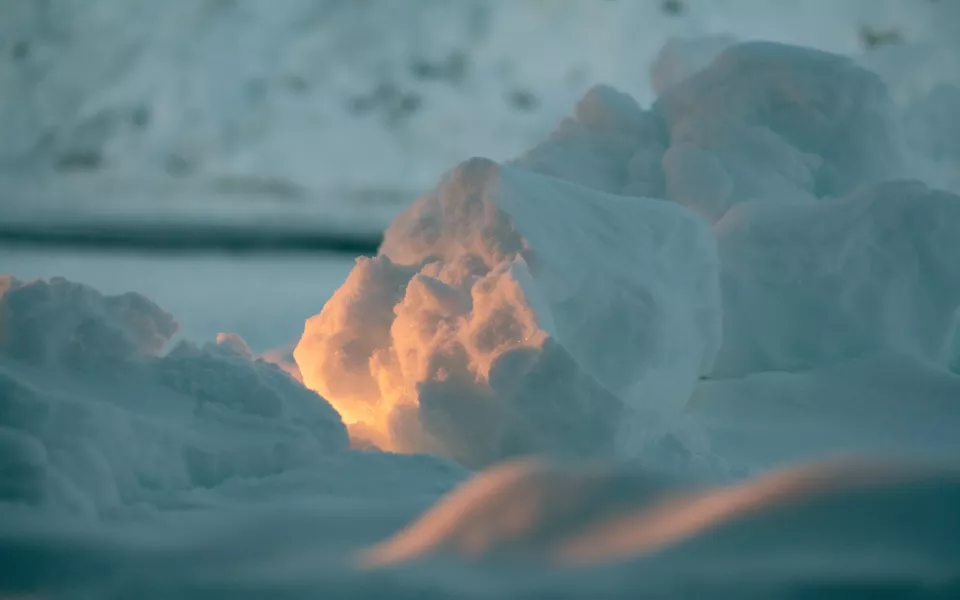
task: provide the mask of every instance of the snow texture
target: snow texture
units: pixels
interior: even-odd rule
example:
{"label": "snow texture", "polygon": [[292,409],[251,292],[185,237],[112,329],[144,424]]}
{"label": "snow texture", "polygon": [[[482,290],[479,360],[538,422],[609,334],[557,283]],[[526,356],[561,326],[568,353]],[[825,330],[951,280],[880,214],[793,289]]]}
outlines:
{"label": "snow texture", "polygon": [[764,203],[741,204],[716,225],[723,269],[725,339],[713,375],[734,376],[763,371],[795,371],[822,367],[870,355],[902,353],[946,368],[954,359],[953,343],[960,314],[960,213],[960,195],[931,189],[916,181],[891,181],[825,202],[774,207]]}
{"label": "snow texture", "polygon": [[650,68],[650,76],[653,89],[658,95],[662,93],[687,79],[705,67],[709,66],[720,53],[737,42],[733,37],[726,35],[717,35],[713,36],[688,38],[671,38],[664,44]]}
{"label": "snow texture", "polygon": [[715,223],[734,204],[752,200],[790,203],[846,194],[857,187],[906,174],[894,106],[881,79],[844,56],[769,42],[753,42],[734,45],[721,53],[710,66],[666,91],[656,102],[652,111],[666,119],[670,130],[670,146],[663,158],[668,198],[695,210]]}
{"label": "snow texture", "polygon": [[548,139],[508,164],[608,193],[636,196],[664,197],[664,182],[660,162],[667,145],[667,132],[662,120],[642,109],[632,97],[609,86],[598,86],[591,89],[577,104],[574,116],[564,119]]}
{"label": "snow texture", "polygon": [[169,493],[197,488],[214,488],[230,478],[259,478],[310,464],[317,457],[347,450],[349,441],[340,417],[322,398],[302,387],[277,367],[254,359],[240,336],[225,335],[216,343],[199,347],[183,341],[165,355],[159,354],[176,329],[175,319],[138,293],[107,297],[86,286],[61,279],[23,283],[6,276],[0,280],[0,437],[3,447],[3,500],[94,518],[140,506],[160,506],[169,500]]}
{"label": "snow texture", "polygon": [[0,276],[1,323],[0,355],[38,366],[79,361],[121,359],[136,355],[156,355],[178,330],[173,318],[149,300],[136,293],[105,297],[89,287],[73,284],[61,278],[22,284],[9,276]]}

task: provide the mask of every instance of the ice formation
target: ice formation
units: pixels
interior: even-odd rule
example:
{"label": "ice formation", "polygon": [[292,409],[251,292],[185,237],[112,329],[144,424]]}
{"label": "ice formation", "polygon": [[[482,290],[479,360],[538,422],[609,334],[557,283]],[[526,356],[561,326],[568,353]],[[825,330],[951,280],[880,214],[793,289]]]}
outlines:
{"label": "ice formation", "polygon": [[472,159],[451,172],[437,191],[420,199],[388,228],[379,256],[362,260],[319,315],[309,320],[295,353],[305,384],[327,397],[348,421],[376,431],[377,441],[393,449],[431,449],[475,466],[530,451],[582,455],[612,453],[619,426],[639,410],[646,414],[683,406],[698,376],[709,371],[721,339],[716,245],[705,222],[675,205],[658,200],[613,195],[483,159]]}

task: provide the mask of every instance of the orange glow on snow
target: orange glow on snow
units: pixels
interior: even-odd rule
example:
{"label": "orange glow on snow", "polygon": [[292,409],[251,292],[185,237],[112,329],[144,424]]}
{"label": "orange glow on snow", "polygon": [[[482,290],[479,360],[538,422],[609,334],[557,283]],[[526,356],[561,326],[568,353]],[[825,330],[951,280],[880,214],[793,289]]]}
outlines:
{"label": "orange glow on snow", "polygon": [[425,439],[416,416],[420,385],[454,381],[450,393],[468,395],[487,386],[490,369],[500,355],[518,348],[540,348],[549,336],[528,299],[529,272],[520,258],[471,281],[462,272],[463,266],[455,261],[433,271],[426,268],[420,273],[381,257],[363,258],[319,313],[307,320],[303,336],[292,353],[305,386],[323,396],[339,412],[355,443],[371,443],[386,451],[421,451],[409,446],[411,438],[420,443]]}

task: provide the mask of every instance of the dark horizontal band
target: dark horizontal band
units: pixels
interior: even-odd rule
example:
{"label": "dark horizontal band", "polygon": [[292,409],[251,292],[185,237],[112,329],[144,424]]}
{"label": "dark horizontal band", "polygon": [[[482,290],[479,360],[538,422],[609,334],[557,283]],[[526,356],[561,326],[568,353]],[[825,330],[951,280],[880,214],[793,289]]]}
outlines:
{"label": "dark horizontal band", "polygon": [[241,225],[146,223],[113,222],[109,223],[0,223],[0,247],[25,247],[64,250],[106,251],[110,252],[267,254],[272,253],[328,253],[350,255],[376,255],[382,238],[379,232],[314,231],[302,228],[275,226]]}

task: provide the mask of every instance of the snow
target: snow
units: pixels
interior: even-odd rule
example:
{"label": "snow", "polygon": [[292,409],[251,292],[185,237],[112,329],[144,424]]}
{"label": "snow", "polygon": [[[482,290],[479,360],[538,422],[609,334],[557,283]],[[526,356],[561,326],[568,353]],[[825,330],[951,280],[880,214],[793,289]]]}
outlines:
{"label": "snow", "polygon": [[174,340],[212,340],[221,332],[236,333],[249,343],[256,354],[287,346],[302,333],[303,321],[313,313],[317,304],[325,302],[350,271],[352,263],[337,256],[294,255],[282,257],[211,255],[192,256],[188,259],[174,255],[48,252],[19,248],[0,248],[0,265],[15,277],[26,280],[38,277],[49,278],[66,275],[75,281],[81,281],[106,294],[119,295],[135,289],[177,317],[180,328]]}
{"label": "snow", "polygon": [[73,364],[77,361],[120,359],[128,356],[157,354],[176,332],[177,326],[173,318],[150,300],[136,293],[105,297],[89,287],[73,284],[61,278],[24,284],[8,276],[3,276],[0,286],[4,292],[0,297],[3,303],[2,324],[4,335],[0,343],[0,353],[26,363],[39,366]]}
{"label": "snow", "polygon": [[[380,0],[291,0],[281,5],[260,0],[211,1],[92,0],[88,2],[11,0],[6,3],[0,30],[0,171],[31,188],[49,179],[64,180],[70,199],[92,209],[108,192],[150,196],[155,207],[173,190],[217,189],[230,196],[260,194],[286,204],[292,197],[351,211],[350,197],[377,197],[392,205],[375,219],[382,226],[410,196],[433,184],[442,173],[473,155],[503,161],[536,144],[585,92],[598,81],[613,85],[648,105],[666,83],[703,66],[727,40],[772,39],[860,57],[865,63],[899,85],[896,96],[905,103],[942,82],[956,82],[955,3],[906,0],[811,0],[801,3],[785,0],[683,0],[680,16],[663,11],[659,2],[432,0],[408,0],[402,5]],[[864,53],[856,34],[861,26],[899,30],[906,44]],[[660,66],[650,82],[648,67],[656,61]],[[78,178],[90,192],[70,189]],[[656,56],[671,39],[675,44]]]}
{"label": "snow", "polygon": [[660,163],[667,142],[662,121],[640,107],[634,99],[627,94],[608,86],[601,85],[590,89],[575,107],[574,116],[564,119],[549,138],[509,163],[523,169],[565,180],[608,193],[657,197],[663,197],[663,178]]}
{"label": "snow", "polygon": [[[580,567],[622,558],[671,553],[691,558],[714,545],[731,550],[730,538],[740,537],[742,543],[723,561],[750,561],[751,569],[768,569],[784,558],[778,552],[798,550],[821,535],[832,540],[846,539],[847,551],[869,551],[877,536],[891,535],[897,528],[887,527],[899,515],[914,508],[896,501],[883,503],[856,519],[850,513],[864,496],[909,497],[933,510],[921,519],[912,519],[910,550],[912,559],[929,561],[927,568],[947,572],[960,555],[960,541],[941,529],[951,510],[948,499],[960,492],[960,472],[953,469],[914,469],[908,464],[873,464],[862,461],[819,463],[784,470],[747,482],[724,487],[699,488],[634,468],[563,468],[533,460],[507,463],[478,476],[454,492],[394,538],[370,549],[361,559],[368,565],[396,564],[435,554],[458,555],[486,561]],[[815,570],[829,569],[833,551],[823,547],[824,553],[811,559]],[[815,534],[804,533],[804,522],[820,522]],[[751,522],[731,531],[723,525],[749,518]],[[824,520],[836,525],[834,529],[821,529]],[[754,534],[744,541],[744,529]],[[777,528],[764,527],[773,520]],[[904,567],[890,560],[895,569]]]}
{"label": "snow", "polygon": [[687,409],[701,427],[712,451],[726,458],[729,464],[738,465],[746,472],[761,472],[795,462],[801,457],[826,459],[839,455],[851,455],[955,462],[960,448],[960,442],[955,433],[960,411],[956,398],[960,390],[960,377],[938,366],[901,354],[890,353],[863,357],[798,372],[776,371],[757,372],[741,377],[703,381],[698,388]]}
{"label": "snow", "polygon": [[[379,254],[349,263],[332,259],[158,258],[0,250],[0,307],[0,596],[113,597],[527,598],[532,597],[845,597],[856,593],[956,596],[960,359],[955,128],[956,3],[891,0],[784,2],[686,0],[672,17],[652,3],[517,0],[510,3],[333,1],[283,3],[94,0],[83,7],[57,1],[12,3],[0,24],[0,172],[6,218],[198,217],[241,223],[390,223]],[[858,48],[856,28],[895,25],[904,44]]]}
{"label": "snow", "polygon": [[254,358],[242,338],[233,333],[201,347],[183,341],[162,356],[160,352],[177,328],[171,316],[140,295],[104,296],[88,287],[61,279],[23,283],[6,277],[0,312],[3,316],[0,352],[0,398],[3,406],[4,500],[91,519],[117,520],[139,511],[168,509],[202,490],[212,490],[230,480],[256,480],[295,471],[349,450],[348,434],[339,416],[324,399],[309,391],[276,366]]}
{"label": "snow", "polygon": [[658,95],[680,83],[712,63],[720,53],[739,41],[728,35],[714,35],[701,37],[668,39],[657,55],[650,69],[650,78],[653,89]]}
{"label": "snow", "polygon": [[663,159],[668,198],[695,210],[715,222],[734,204],[750,200],[796,202],[844,194],[856,186],[906,175],[893,104],[881,79],[843,56],[768,42],[751,42],[728,47],[706,68],[660,95],[652,110],[668,121],[671,144]]}
{"label": "snow", "polygon": [[[364,501],[275,511],[227,511],[184,518],[180,525],[146,535],[135,528],[93,530],[61,524],[7,523],[1,555],[11,567],[9,590],[28,590],[51,571],[59,574],[46,588],[60,597],[218,598],[307,597],[320,592],[339,598],[528,598],[533,594],[554,598],[583,598],[595,593],[607,598],[663,597],[778,598],[808,594],[818,597],[846,597],[879,593],[952,597],[959,549],[955,513],[958,489],[956,469],[862,462],[824,463],[795,468],[743,484],[727,486],[697,486],[633,468],[575,470],[550,464],[524,462],[504,466],[475,478],[386,544],[351,551],[358,540],[375,539],[417,512],[413,503],[386,512]],[[413,555],[419,559],[385,568],[372,566]],[[367,568],[350,568],[358,557]],[[109,587],[103,585],[102,573],[109,573]]]}
{"label": "snow", "polygon": [[[658,200],[610,195],[483,159],[471,159],[453,170],[435,192],[420,198],[387,229],[379,256],[361,260],[320,314],[308,321],[294,355],[306,385],[327,397],[348,421],[376,431],[378,442],[392,449],[430,450],[454,457],[468,465],[488,464],[520,452],[609,453],[619,425],[653,412],[676,411],[688,400],[698,376],[709,372],[721,340],[717,248],[705,222],[675,205]],[[410,413],[427,441],[401,440],[411,434],[395,431]],[[566,155],[548,157],[558,167]]]}
{"label": "snow", "polygon": [[718,357],[714,376],[733,376],[762,371],[797,371],[830,365],[867,355],[891,353],[917,357],[945,368],[954,360],[952,345],[960,313],[960,288],[955,257],[960,253],[960,196],[932,189],[917,181],[890,181],[844,197],[821,202],[773,208],[763,203],[744,204],[729,212],[716,226],[723,269],[725,343]]}

